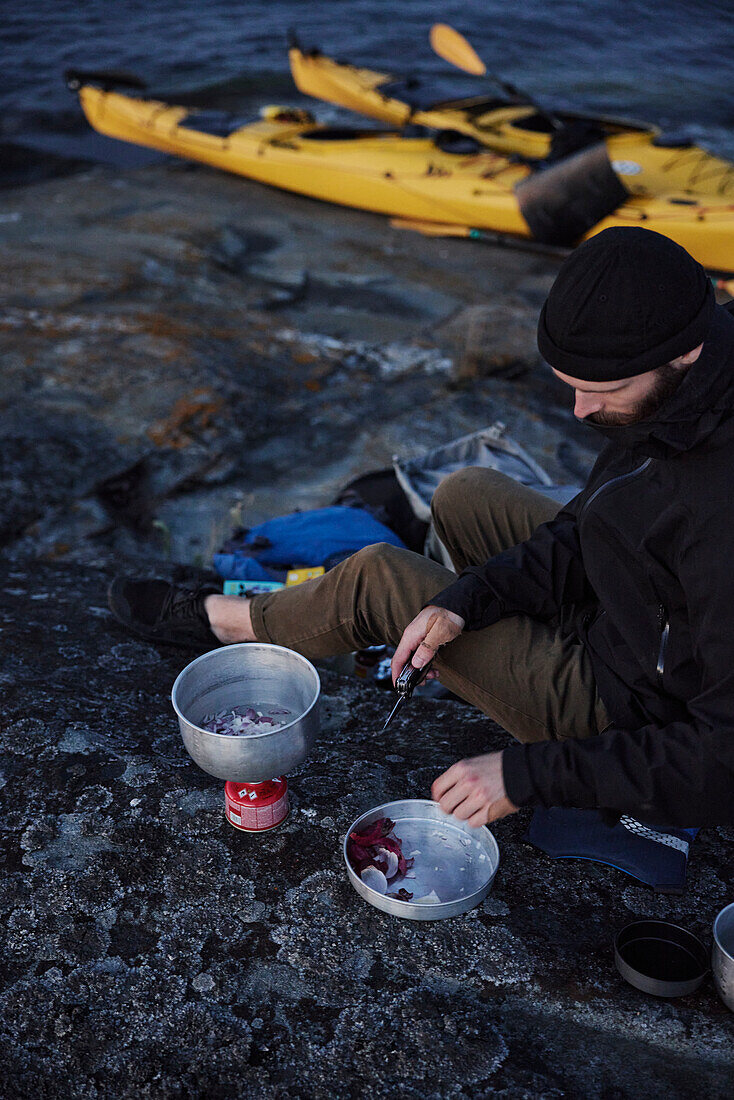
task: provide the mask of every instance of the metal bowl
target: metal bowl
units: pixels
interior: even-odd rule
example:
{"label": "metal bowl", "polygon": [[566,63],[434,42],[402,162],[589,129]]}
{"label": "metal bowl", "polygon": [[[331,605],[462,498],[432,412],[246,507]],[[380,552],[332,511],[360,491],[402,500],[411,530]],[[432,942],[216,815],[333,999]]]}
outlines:
{"label": "metal bowl", "polygon": [[678,997],[692,993],[702,984],[708,973],[708,953],[700,940],[686,929],[667,921],[648,919],[633,922],[625,926],[615,937],[615,963],[618,971],[625,980],[641,991],[659,997]]}
{"label": "metal bowl", "polygon": [[[495,838],[486,826],[473,828],[456,818],[444,813],[436,802],[424,798],[391,802],[374,808],[361,815],[350,827],[343,843],[343,854],[349,879],[358,894],[376,908],[395,916],[421,921],[447,918],[467,912],[482,901],[489,892],[499,864],[499,850]],[[400,838],[404,855],[409,858],[412,851],[417,851],[411,871],[415,878],[402,878],[390,886],[393,892],[403,886],[417,898],[435,892],[442,901],[430,903],[402,900],[381,894],[364,883],[351,866],[347,853],[347,840],[351,832],[358,832],[383,816],[395,822],[394,835]]]}
{"label": "metal bowl", "polygon": [[[289,772],[306,758],[319,731],[319,709],[320,680],[317,671],[307,659],[292,650],[276,645],[255,642],[230,645],[203,654],[184,668],[173,685],[172,698],[185,747],[197,765],[216,778],[242,783],[258,783]],[[230,736],[212,733],[200,725],[207,715],[253,702],[286,707],[298,717],[279,729],[249,736]]]}
{"label": "metal bowl", "polygon": [[714,923],[713,932],[712,967],[716,989],[725,1005],[734,1013],[734,902],[720,911]]}

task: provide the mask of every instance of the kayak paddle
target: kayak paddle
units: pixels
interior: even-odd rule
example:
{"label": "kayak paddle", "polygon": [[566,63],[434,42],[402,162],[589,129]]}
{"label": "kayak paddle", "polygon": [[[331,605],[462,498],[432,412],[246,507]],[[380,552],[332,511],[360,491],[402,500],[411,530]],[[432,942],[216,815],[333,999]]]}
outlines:
{"label": "kayak paddle", "polygon": [[473,75],[481,76],[486,75],[508,96],[521,99],[534,108],[546,119],[554,130],[562,129],[564,124],[526,94],[522,92],[512,84],[505,81],[495,73],[489,72],[485,64],[465,37],[459,32],[447,24],[437,23],[430,28],[429,37],[431,47],[437,55],[457,67]]}
{"label": "kayak paddle", "polygon": [[447,223],[436,223],[415,219],[394,217],[390,219],[389,225],[394,229],[414,231],[426,237],[441,238],[450,237],[468,239],[506,248],[515,248],[544,255],[565,258],[571,251],[567,248],[545,244],[523,238],[516,238],[500,233]]}
{"label": "kayak paddle", "polygon": [[436,54],[455,66],[473,75],[481,76],[487,74],[487,68],[467,39],[452,27],[442,23],[436,23],[431,28],[429,34],[430,44]]}

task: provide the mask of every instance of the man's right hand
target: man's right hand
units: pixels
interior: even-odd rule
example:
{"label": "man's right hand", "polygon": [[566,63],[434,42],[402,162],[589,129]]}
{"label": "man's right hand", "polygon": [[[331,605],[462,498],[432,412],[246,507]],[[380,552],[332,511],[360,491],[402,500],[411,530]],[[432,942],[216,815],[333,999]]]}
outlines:
{"label": "man's right hand", "polygon": [[420,612],[405,629],[391,662],[393,684],[410,657],[414,667],[421,668],[433,660],[439,648],[458,637],[465,625],[465,620],[460,616],[445,609],[429,605]]}

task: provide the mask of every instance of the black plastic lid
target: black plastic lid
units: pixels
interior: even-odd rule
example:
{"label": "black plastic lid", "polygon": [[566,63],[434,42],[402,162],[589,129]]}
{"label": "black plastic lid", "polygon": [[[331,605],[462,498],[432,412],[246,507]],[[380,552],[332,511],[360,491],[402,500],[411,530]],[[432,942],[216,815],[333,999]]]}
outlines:
{"label": "black plastic lid", "polygon": [[709,970],[708,953],[699,939],[684,928],[665,921],[645,920],[628,924],[617,935],[615,941],[615,963],[622,977],[639,990],[660,997],[677,997],[693,992],[701,985]]}

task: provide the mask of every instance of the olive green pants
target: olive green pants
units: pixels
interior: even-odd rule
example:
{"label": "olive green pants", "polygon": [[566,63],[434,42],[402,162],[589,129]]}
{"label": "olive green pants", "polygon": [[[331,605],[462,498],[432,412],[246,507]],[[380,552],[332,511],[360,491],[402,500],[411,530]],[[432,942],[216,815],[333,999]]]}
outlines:
{"label": "olive green pants", "polygon": [[[457,695],[478,707],[521,742],[588,737],[609,725],[609,717],[597,693],[589,656],[581,644],[562,640],[550,626],[526,616],[512,616],[482,630],[464,633],[439,651],[434,662],[442,683]],[[359,551],[317,579],[270,594],[252,597],[252,625],[258,640],[284,645],[314,660],[382,643],[396,646],[406,626],[430,599],[456,579],[452,571],[420,555],[382,542]],[[442,480],[432,500],[433,523],[457,571],[478,564],[528,537],[537,526],[557,514],[557,503],[497,472],[482,468],[465,468]]]}

